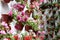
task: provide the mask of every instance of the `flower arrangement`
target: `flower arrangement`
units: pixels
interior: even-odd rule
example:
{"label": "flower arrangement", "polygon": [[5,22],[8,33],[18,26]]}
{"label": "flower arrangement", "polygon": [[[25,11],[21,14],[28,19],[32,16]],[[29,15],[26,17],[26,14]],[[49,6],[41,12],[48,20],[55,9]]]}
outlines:
{"label": "flower arrangement", "polygon": [[[2,14],[2,17],[0,23],[0,39],[3,40],[49,40],[49,36],[52,40],[55,38],[56,35],[56,40],[60,39],[59,38],[58,34],[60,31],[60,22],[59,24],[60,18],[60,10],[59,12],[60,7],[59,3],[47,3],[49,2],[45,3],[44,4],[44,0],[31,0],[29,5],[27,0],[15,0],[17,3],[12,6],[12,9],[7,13],[9,14]],[[47,14],[45,13],[46,9],[50,9],[48,10],[49,12]],[[6,1],[8,0],[3,0],[7,3],[11,2],[9,1],[11,0]],[[12,22],[14,27],[11,27],[11,24]],[[16,30],[14,34],[13,35],[13,30]],[[58,14],[56,14],[56,12],[58,9]],[[16,29],[11,29],[14,28]],[[26,7],[26,11],[25,9]],[[51,13],[52,11],[52,15]]]}

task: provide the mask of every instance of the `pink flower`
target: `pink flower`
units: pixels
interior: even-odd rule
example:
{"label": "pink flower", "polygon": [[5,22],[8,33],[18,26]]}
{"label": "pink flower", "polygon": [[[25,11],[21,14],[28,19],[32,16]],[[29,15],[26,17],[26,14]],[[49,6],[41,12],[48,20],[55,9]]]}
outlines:
{"label": "pink flower", "polygon": [[38,28],[43,28],[44,26],[43,25],[39,25]]}
{"label": "pink flower", "polygon": [[19,15],[17,15],[17,17],[18,21],[22,21],[22,17]]}
{"label": "pink flower", "polygon": [[12,34],[13,34],[13,30],[10,30],[9,33]]}
{"label": "pink flower", "polygon": [[40,40],[44,40],[45,37],[44,36],[40,36]]}
{"label": "pink flower", "polygon": [[2,39],[5,40],[9,40],[6,38]]}
{"label": "pink flower", "polygon": [[9,12],[9,16],[12,16],[13,13],[11,9]]}
{"label": "pink flower", "polygon": [[42,31],[42,34],[46,34],[46,32],[44,31]]}
{"label": "pink flower", "polygon": [[46,34],[46,32],[44,31],[38,31],[38,33],[42,34]]}
{"label": "pink flower", "polygon": [[6,34],[6,33],[3,29],[2,31],[1,29],[0,34]]}
{"label": "pink flower", "polygon": [[11,40],[9,38],[5,38],[2,40]]}
{"label": "pink flower", "polygon": [[34,1],[33,4],[34,5],[37,7],[39,7],[40,4],[38,2]]}
{"label": "pink flower", "polygon": [[1,23],[4,27],[5,25],[5,28],[9,28],[7,23],[3,22]]}
{"label": "pink flower", "polygon": [[23,13],[20,15],[24,16],[25,14],[25,12],[21,12]]}
{"label": "pink flower", "polygon": [[44,2],[44,0],[40,0],[40,2]]}
{"label": "pink flower", "polygon": [[25,6],[22,4],[17,3],[19,4],[14,4],[13,7],[14,8],[18,10],[19,11],[23,11],[23,10]]}
{"label": "pink flower", "polygon": [[23,20],[25,21],[23,22],[26,22],[28,18],[28,16],[25,16]]}

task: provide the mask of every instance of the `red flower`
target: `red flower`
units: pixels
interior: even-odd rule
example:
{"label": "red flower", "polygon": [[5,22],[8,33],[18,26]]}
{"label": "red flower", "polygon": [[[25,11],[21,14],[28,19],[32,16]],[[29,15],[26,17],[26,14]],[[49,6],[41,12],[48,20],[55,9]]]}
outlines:
{"label": "red flower", "polygon": [[40,40],[44,40],[44,36],[40,36]]}
{"label": "red flower", "polygon": [[22,30],[24,25],[20,22],[21,23],[17,23],[15,26],[16,29],[18,30]]}
{"label": "red flower", "polygon": [[5,23],[10,23],[12,21],[13,17],[12,17],[7,14],[2,14],[2,21],[7,22]]}
{"label": "red flower", "polygon": [[18,35],[14,35],[14,39],[17,40],[18,40]]}
{"label": "red flower", "polygon": [[25,35],[24,40],[32,40],[32,36],[26,36]]}
{"label": "red flower", "polygon": [[11,1],[9,0],[4,0],[5,3],[9,3]]}

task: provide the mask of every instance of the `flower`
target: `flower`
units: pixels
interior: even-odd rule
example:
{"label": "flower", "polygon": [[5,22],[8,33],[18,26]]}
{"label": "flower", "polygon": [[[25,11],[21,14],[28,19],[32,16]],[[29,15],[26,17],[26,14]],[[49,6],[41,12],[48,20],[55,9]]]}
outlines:
{"label": "flower", "polygon": [[42,34],[46,34],[46,32],[44,31],[38,31],[38,33]]}
{"label": "flower", "polygon": [[13,7],[14,8],[18,10],[19,11],[23,11],[23,10],[25,6],[22,4],[17,3],[19,4],[14,4]]}
{"label": "flower", "polygon": [[38,9],[40,4],[38,2],[34,1],[33,4],[34,5],[35,5]]}
{"label": "flower", "polygon": [[5,38],[2,40],[11,40],[9,38]]}
{"label": "flower", "polygon": [[7,23],[3,22],[0,24],[6,27],[4,28],[9,28]]}
{"label": "flower", "polygon": [[35,7],[35,5],[31,4],[30,7],[32,9],[36,8]]}
{"label": "flower", "polygon": [[13,22],[12,21],[13,17],[12,17],[7,14],[2,14],[2,21],[6,22],[7,23]]}
{"label": "flower", "polygon": [[20,22],[21,23],[17,23],[15,26],[16,30],[22,30],[24,25]]}
{"label": "flower", "polygon": [[44,36],[40,36],[40,40],[44,40],[45,37]]}
{"label": "flower", "polygon": [[40,0],[40,2],[44,2],[44,0]]}
{"label": "flower", "polygon": [[19,15],[17,15],[17,19],[18,21],[22,21],[22,17]]}
{"label": "flower", "polygon": [[3,29],[2,31],[1,29],[0,34],[6,34],[6,33]]}
{"label": "flower", "polygon": [[17,40],[19,39],[18,35],[14,35],[14,39]]}
{"label": "flower", "polygon": [[4,0],[5,3],[9,3],[11,1],[9,0]]}
{"label": "flower", "polygon": [[24,16],[25,14],[25,12],[21,12],[23,13],[20,15]]}
{"label": "flower", "polygon": [[24,22],[26,22],[28,18],[28,16],[25,16],[23,19]]}
{"label": "flower", "polygon": [[46,34],[46,32],[44,31],[42,31],[42,34]]}
{"label": "flower", "polygon": [[9,12],[9,16],[12,16],[13,13],[11,9]]}
{"label": "flower", "polygon": [[24,40],[32,40],[32,36],[26,36],[25,35]]}

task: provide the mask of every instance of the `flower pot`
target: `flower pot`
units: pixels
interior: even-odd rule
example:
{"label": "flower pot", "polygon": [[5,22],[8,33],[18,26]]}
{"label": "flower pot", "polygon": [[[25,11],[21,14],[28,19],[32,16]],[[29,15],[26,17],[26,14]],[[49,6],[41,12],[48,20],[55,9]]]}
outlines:
{"label": "flower pot", "polygon": [[28,30],[32,29],[32,27],[28,25],[26,25],[25,28],[26,31],[30,31]]}
{"label": "flower pot", "polygon": [[19,22],[18,24],[17,22],[15,26],[16,30],[20,30],[21,31],[22,30],[24,25],[23,26],[22,22]]}
{"label": "flower pot", "polygon": [[12,17],[7,14],[2,14],[2,21],[3,21],[7,23],[12,22],[13,17]]}

